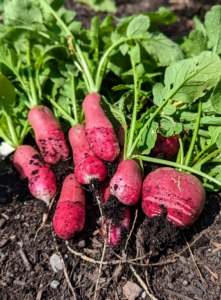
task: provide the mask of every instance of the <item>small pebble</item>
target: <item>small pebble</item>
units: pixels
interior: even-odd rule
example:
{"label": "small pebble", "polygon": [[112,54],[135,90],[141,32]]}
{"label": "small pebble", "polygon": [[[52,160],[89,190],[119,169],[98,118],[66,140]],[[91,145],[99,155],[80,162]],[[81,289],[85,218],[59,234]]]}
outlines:
{"label": "small pebble", "polygon": [[63,265],[61,260],[59,256],[57,254],[53,254],[50,258],[50,262],[52,269],[55,273],[58,272],[58,271],[63,269]]}
{"label": "small pebble", "polygon": [[143,290],[140,286],[133,282],[129,281],[126,281],[128,282],[124,285],[123,289],[123,293],[125,297],[129,300],[134,300],[138,297],[140,296],[143,291]]}
{"label": "small pebble", "polygon": [[219,258],[220,256],[221,258],[221,250],[219,250],[217,254]]}
{"label": "small pebble", "polygon": [[56,289],[57,289],[57,288],[60,284],[61,283],[55,280],[53,280],[50,285],[51,288]]}
{"label": "small pebble", "polygon": [[182,284],[184,285],[182,286],[187,286],[189,284],[187,280],[184,280]]}

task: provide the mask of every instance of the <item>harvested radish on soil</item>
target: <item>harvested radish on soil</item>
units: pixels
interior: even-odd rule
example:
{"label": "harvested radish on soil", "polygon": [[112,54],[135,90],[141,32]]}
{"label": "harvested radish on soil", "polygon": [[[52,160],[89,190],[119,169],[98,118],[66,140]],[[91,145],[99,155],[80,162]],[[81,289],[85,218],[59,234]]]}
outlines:
{"label": "harvested radish on soil", "polygon": [[107,169],[105,164],[97,157],[94,154],[90,148],[86,137],[85,130],[85,125],[77,125],[72,127],[69,131],[69,140],[72,148],[73,154],[73,158],[75,165],[75,176],[78,181],[83,184],[90,184],[91,180],[97,179],[99,182],[105,179],[107,175]]}
{"label": "harvested radish on soil", "polygon": [[83,189],[80,183],[75,178],[74,174],[69,174],[65,179],[63,183],[61,192],[54,215],[53,220],[53,225],[55,233],[61,238],[65,239],[69,239],[73,237],[75,233],[80,231],[83,229],[85,222],[85,194]]}
{"label": "harvested radish on soil", "polygon": [[157,135],[157,139],[154,147],[151,151],[151,153],[155,156],[159,154],[163,154],[167,160],[168,159],[169,159],[176,155],[178,152],[180,147],[179,142],[178,136],[172,136],[167,138],[158,133]]}
{"label": "harvested radish on soil", "polygon": [[59,160],[63,160],[69,158],[69,150],[67,144],[65,140],[64,134],[61,128],[52,112],[48,107],[42,106],[35,106],[29,111],[28,115],[28,119],[34,131],[35,135],[36,142],[40,150],[42,156],[45,161],[50,164],[56,164]]}
{"label": "harvested radish on soil", "polygon": [[119,201],[126,205],[133,205],[137,203],[140,197],[141,191],[142,181],[141,170],[139,165],[135,160],[131,159],[126,159],[119,163],[116,173],[115,173],[110,182],[110,186],[111,194],[117,197]]}
{"label": "harvested radish on soil", "polygon": [[23,178],[28,178],[28,186],[31,193],[36,199],[43,200],[48,205],[51,199],[55,196],[57,189],[56,178],[53,171],[50,166],[43,161],[38,151],[32,147],[28,145],[22,145],[15,150],[14,157],[14,165]]}
{"label": "harvested radish on soil", "polygon": [[103,213],[105,218],[106,228],[103,224],[101,228],[101,233],[104,238],[105,233],[106,235],[106,243],[110,245],[111,246],[116,246],[120,244],[122,234],[122,230],[129,230],[131,222],[131,214],[129,208],[125,207],[117,200],[115,196],[111,195],[110,190],[110,184],[109,180],[104,180],[101,184],[100,188],[101,190],[101,196],[103,204]]}
{"label": "harvested radish on soil", "polygon": [[166,212],[166,218],[176,226],[185,228],[190,226],[197,220],[203,209],[206,196],[205,190],[199,179],[192,175],[181,172],[169,167],[159,168],[147,175],[143,183],[142,192],[142,207],[145,214],[149,217],[160,216],[165,208]]}
{"label": "harvested radish on soil", "polygon": [[108,119],[105,113],[100,104],[101,100],[101,96],[97,93],[92,93],[87,95],[84,100],[82,105],[84,110],[86,123],[86,134],[90,147],[96,156],[106,161],[114,161],[118,155],[120,151],[118,140],[111,123]]}

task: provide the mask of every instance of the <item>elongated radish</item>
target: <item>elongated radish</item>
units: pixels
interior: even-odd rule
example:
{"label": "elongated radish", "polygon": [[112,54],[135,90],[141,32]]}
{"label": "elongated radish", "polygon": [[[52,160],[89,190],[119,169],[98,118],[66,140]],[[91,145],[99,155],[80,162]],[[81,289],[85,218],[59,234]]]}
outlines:
{"label": "elongated radish", "polygon": [[53,220],[53,227],[56,234],[61,238],[65,239],[69,239],[73,237],[75,233],[80,231],[83,229],[85,222],[85,194],[83,189],[80,183],[75,178],[74,174],[69,174],[65,179],[63,183],[61,192],[54,215]]}
{"label": "elongated radish", "polygon": [[47,107],[40,105],[41,106],[36,106],[31,109],[28,114],[28,119],[34,131],[35,135],[36,142],[40,150],[42,156],[45,161],[50,164],[56,164],[59,160],[63,160],[68,158],[69,154],[69,150],[63,133],[61,128],[53,114],[51,110]]}
{"label": "elongated radish", "polygon": [[[129,230],[131,222],[131,214],[129,208],[126,207],[119,216],[115,219],[110,220],[109,218],[105,219],[105,223],[106,225],[105,227],[102,223],[101,229],[101,233],[104,238],[105,233],[106,235],[106,243],[110,245],[111,246],[115,246],[119,245],[121,240],[122,234],[122,230],[127,229],[125,230]],[[109,180],[105,179],[101,184],[101,196],[103,204],[107,203],[108,200],[109,204],[110,205],[111,205],[113,198],[112,200],[110,189],[110,184]]]}
{"label": "elongated radish", "polygon": [[179,142],[178,136],[172,136],[167,138],[158,133],[157,135],[157,139],[154,147],[151,151],[151,153],[155,156],[159,154],[163,154],[164,155],[166,159],[170,159],[178,153],[180,147]]}
{"label": "elongated radish", "polygon": [[189,227],[197,220],[203,209],[206,196],[205,190],[199,179],[192,175],[181,172],[169,167],[163,167],[155,170],[147,175],[143,183],[142,192],[142,207],[145,214],[150,218],[156,216],[160,215],[165,207],[167,214],[167,219],[177,226],[182,227]]}
{"label": "elongated radish", "polygon": [[73,158],[75,165],[75,174],[76,178],[80,183],[85,184],[89,184],[94,179],[101,181],[105,179],[107,175],[107,170],[106,166],[99,158],[95,156],[93,152],[90,148],[88,142],[85,132],[85,126],[79,124],[74,126],[70,129],[68,134],[73,153]]}
{"label": "elongated radish", "polygon": [[119,164],[116,172],[112,178],[110,182],[110,186],[111,194],[117,197],[119,201],[125,204],[126,205],[133,205],[137,203],[140,197],[141,191],[142,181],[141,170],[139,165],[135,160],[131,159],[122,160]]}
{"label": "elongated radish", "polygon": [[86,123],[86,135],[91,149],[97,157],[106,161],[114,161],[118,155],[120,150],[118,140],[111,123],[108,119],[105,113],[100,104],[101,100],[101,96],[97,93],[92,93],[87,95],[82,104],[84,110]]}
{"label": "elongated radish", "polygon": [[23,178],[28,178],[28,186],[31,193],[35,198],[45,201],[48,206],[51,199],[55,196],[57,189],[56,179],[53,171],[49,165],[44,162],[40,159],[40,155],[38,151],[32,147],[28,145],[22,145],[17,148],[14,154],[14,165]]}

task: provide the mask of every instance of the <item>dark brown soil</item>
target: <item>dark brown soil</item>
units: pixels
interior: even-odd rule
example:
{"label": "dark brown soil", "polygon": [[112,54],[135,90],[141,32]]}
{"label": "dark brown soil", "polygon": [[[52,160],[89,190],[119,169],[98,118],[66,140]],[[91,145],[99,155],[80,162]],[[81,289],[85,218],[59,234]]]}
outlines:
{"label": "dark brown soil", "polygon": [[[73,290],[78,300],[95,299],[100,300],[117,299],[135,299],[126,297],[126,287],[131,289],[131,294],[135,289],[133,283],[137,284],[141,289],[140,295],[137,299],[152,299],[143,292],[142,282],[138,280],[137,275],[144,281],[153,299],[165,300],[180,299],[186,300],[197,299],[216,300],[221,299],[221,225],[220,198],[218,194],[208,194],[206,204],[202,215],[192,228],[182,231],[174,229],[164,218],[147,220],[138,206],[132,210],[133,230],[129,233],[123,231],[123,242],[121,246],[114,248],[107,247],[103,259],[104,263],[99,273],[100,263],[104,247],[103,241],[99,230],[100,216],[98,206],[90,191],[90,187],[86,188],[87,202],[87,220],[84,230],[69,241],[68,245],[62,240],[54,236],[51,223],[57,199],[55,200],[46,223],[39,231],[46,208],[44,202],[33,199],[28,190],[26,180],[22,180],[12,164],[13,154],[4,159],[0,157],[0,279],[0,299],[5,300],[30,299],[43,300],[74,300]],[[173,39],[187,35],[193,26],[192,17],[197,14],[202,18],[211,5],[221,3],[221,1],[191,1],[185,0],[156,1],[138,0],[128,1],[118,0],[117,16],[125,16],[133,13],[156,9],[161,5],[165,5],[173,9],[180,17],[176,24],[162,27],[161,30]],[[69,0],[66,6],[77,11],[77,17],[88,27],[91,18],[95,13],[86,6]],[[53,271],[50,262],[50,257],[56,253],[60,253],[64,260],[65,270]],[[62,178],[72,170],[63,165],[59,165],[57,172]],[[105,213],[108,217],[113,208],[107,204]],[[51,286],[55,279],[59,284],[56,289]],[[114,211],[124,209],[114,207]],[[146,170],[150,171],[151,167],[147,165]]]}

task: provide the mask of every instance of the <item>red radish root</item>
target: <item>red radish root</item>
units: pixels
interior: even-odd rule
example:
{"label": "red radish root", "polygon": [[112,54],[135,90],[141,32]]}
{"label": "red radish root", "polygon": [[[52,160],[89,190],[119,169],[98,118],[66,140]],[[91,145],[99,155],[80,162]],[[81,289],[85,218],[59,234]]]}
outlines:
{"label": "red radish root", "polygon": [[107,175],[107,169],[105,164],[97,157],[94,154],[90,148],[86,137],[85,130],[85,125],[77,125],[72,127],[69,131],[69,140],[72,148],[73,154],[73,158],[75,165],[75,176],[78,181],[83,184],[90,184],[91,180],[94,179],[101,181],[105,179]]}
{"label": "red radish root", "polygon": [[151,151],[151,153],[155,156],[159,154],[164,154],[164,155],[166,159],[170,159],[178,153],[180,147],[179,142],[178,136],[174,136],[167,138],[158,133],[157,135],[157,139],[154,147]]}
{"label": "red radish root", "polygon": [[111,194],[117,197],[119,201],[126,205],[133,205],[137,203],[140,197],[141,191],[142,181],[141,170],[139,165],[135,160],[131,159],[126,159],[119,163],[116,173],[115,173],[110,182],[110,186]]}
{"label": "red radish root", "polygon": [[32,147],[28,145],[22,145],[17,148],[14,154],[14,165],[23,178],[28,178],[28,186],[31,193],[35,198],[42,200],[48,205],[51,199],[55,196],[57,189],[56,178],[53,171],[49,165],[44,162],[40,159],[40,155],[38,151]]}
{"label": "red radish root", "polygon": [[48,107],[42,106],[35,106],[29,111],[28,115],[28,119],[34,131],[35,135],[36,142],[40,150],[42,156],[45,161],[50,164],[56,164],[59,160],[63,160],[69,158],[69,150],[65,140],[64,134],[60,126],[57,121],[52,112]]}
{"label": "red radish root", "polygon": [[[105,219],[106,228],[104,228],[103,224],[101,228],[101,233],[104,238],[105,233],[106,235],[106,243],[110,245],[111,246],[116,246],[120,244],[122,233],[122,229],[124,229],[129,230],[131,222],[131,214],[129,208],[125,208],[120,217],[113,223],[111,223],[110,219]],[[110,189],[110,184],[109,180],[104,180],[101,184],[101,197],[104,205],[108,200],[108,198],[110,202],[113,199],[109,198],[111,194]],[[106,232],[103,230],[106,229]]]}
{"label": "red radish root", "polygon": [[101,100],[101,96],[97,93],[92,93],[87,95],[82,104],[84,110],[86,123],[86,135],[91,149],[97,157],[106,161],[114,161],[118,155],[120,150],[118,140],[111,123],[108,119],[105,113],[100,104]]}
{"label": "red radish root", "polygon": [[150,218],[161,215],[164,207],[167,213],[167,219],[176,226],[181,227],[189,227],[197,220],[203,209],[206,196],[205,190],[201,182],[195,176],[181,172],[169,167],[163,167],[156,170],[147,175],[143,183],[142,192],[142,207],[145,214]]}
{"label": "red radish root", "polygon": [[65,179],[63,183],[61,193],[57,205],[53,219],[53,225],[55,233],[61,238],[65,239],[69,239],[73,237],[75,233],[80,231],[83,229],[85,222],[85,194],[83,189],[80,183],[75,178],[74,174],[69,174]]}

